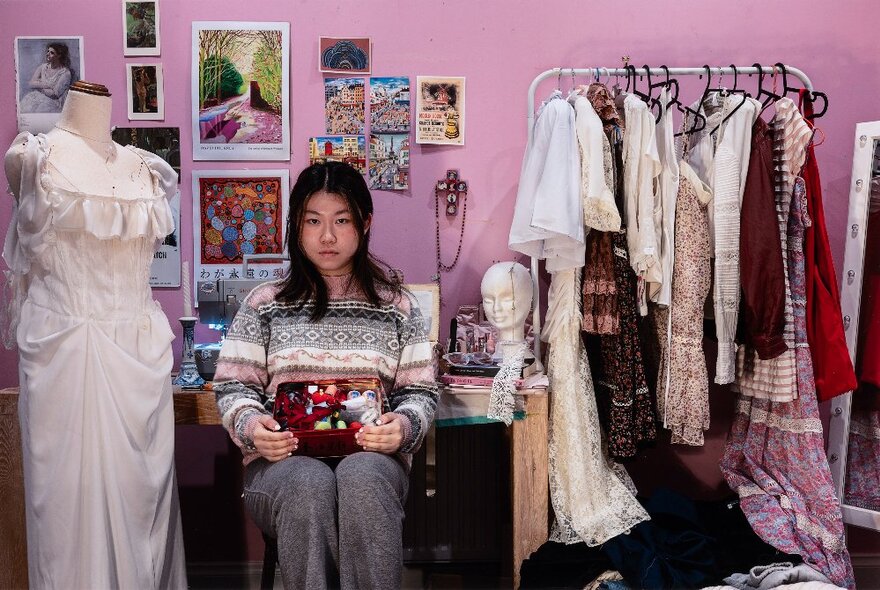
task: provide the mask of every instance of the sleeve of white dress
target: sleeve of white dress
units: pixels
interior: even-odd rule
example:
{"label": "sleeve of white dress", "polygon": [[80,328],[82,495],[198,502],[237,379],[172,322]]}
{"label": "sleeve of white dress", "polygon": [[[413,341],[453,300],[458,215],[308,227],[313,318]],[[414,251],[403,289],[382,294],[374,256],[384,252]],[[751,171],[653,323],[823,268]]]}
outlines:
{"label": "sleeve of white dress", "polygon": [[9,187],[17,197],[13,205],[11,218],[4,243],[2,256],[9,270],[4,271],[6,285],[0,294],[0,335],[6,348],[14,348],[17,328],[21,308],[27,293],[28,280],[27,275],[30,270],[30,260],[27,254],[29,241],[34,239],[34,234],[40,234],[49,222],[49,212],[45,202],[37,197],[36,193],[39,188],[41,159],[37,138],[28,132],[22,132],[15,138],[5,156],[5,166],[10,183],[17,184]]}
{"label": "sleeve of white dress", "polygon": [[178,192],[178,175],[168,163],[156,154],[137,148],[130,148],[137,154],[142,157],[150,171],[158,199],[151,201],[144,211],[147,216],[147,222],[151,227],[150,232],[157,237],[163,237],[174,231],[174,220],[169,201]]}

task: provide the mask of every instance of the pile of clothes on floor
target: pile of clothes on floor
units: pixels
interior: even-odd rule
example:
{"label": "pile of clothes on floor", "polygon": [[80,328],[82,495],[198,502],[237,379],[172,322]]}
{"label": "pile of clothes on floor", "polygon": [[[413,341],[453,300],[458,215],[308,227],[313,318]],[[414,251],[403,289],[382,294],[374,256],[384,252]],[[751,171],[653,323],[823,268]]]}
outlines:
{"label": "pile of clothes on floor", "polygon": [[756,590],[782,589],[799,590],[830,590],[839,588],[820,572],[807,564],[798,556],[780,552],[760,539],[751,528],[735,497],[727,501],[695,502],[675,492],[666,489],[657,491],[643,503],[652,520],[640,523],[627,533],[613,538],[600,546],[590,547],[584,543],[566,544],[547,542],[521,564],[521,589],[528,589],[651,590],[655,589]]}

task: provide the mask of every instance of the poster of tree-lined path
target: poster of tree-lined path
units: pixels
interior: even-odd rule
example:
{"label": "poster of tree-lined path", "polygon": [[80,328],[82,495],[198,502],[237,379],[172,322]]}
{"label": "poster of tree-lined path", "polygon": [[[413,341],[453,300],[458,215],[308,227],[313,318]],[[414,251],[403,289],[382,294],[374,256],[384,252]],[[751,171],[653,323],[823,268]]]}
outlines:
{"label": "poster of tree-lined path", "polygon": [[192,86],[193,112],[193,160],[289,160],[289,23],[197,22],[193,24],[193,75]]}

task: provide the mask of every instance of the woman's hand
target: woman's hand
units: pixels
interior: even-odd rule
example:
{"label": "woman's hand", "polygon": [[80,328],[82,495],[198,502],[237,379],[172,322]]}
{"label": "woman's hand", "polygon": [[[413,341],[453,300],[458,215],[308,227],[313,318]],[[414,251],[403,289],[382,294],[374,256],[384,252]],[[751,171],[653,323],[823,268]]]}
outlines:
{"label": "woman's hand", "polygon": [[290,431],[279,432],[280,425],[269,415],[261,415],[252,435],[253,443],[260,455],[271,462],[276,462],[289,456],[297,449],[298,441]]}
{"label": "woman's hand", "polygon": [[398,451],[403,442],[403,428],[400,416],[394,413],[384,413],[378,420],[381,425],[365,425],[355,435],[356,442],[363,447],[365,451],[372,451],[387,454],[392,454]]}

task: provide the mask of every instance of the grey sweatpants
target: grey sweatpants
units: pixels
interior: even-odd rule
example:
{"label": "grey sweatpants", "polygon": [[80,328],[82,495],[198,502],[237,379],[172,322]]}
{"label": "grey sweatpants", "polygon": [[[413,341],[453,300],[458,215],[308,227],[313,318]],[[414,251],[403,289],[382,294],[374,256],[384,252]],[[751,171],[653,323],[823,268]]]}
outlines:
{"label": "grey sweatpants", "polygon": [[259,459],[246,467],[244,482],[244,503],[253,520],[264,533],[278,539],[278,553],[285,590],[304,589],[313,590],[338,587],[345,589],[395,589],[402,585],[402,532],[405,500],[408,488],[408,476],[402,465],[391,456],[372,452],[358,452],[343,459],[335,466],[310,457],[293,456],[274,463]]}

